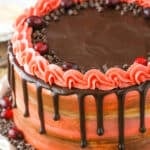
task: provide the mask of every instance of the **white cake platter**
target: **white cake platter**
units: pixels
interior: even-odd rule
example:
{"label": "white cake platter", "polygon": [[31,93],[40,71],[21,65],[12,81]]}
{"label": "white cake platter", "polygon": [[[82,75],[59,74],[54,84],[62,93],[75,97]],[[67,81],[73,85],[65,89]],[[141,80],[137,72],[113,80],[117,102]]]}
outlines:
{"label": "white cake platter", "polygon": [[12,145],[10,143],[6,137],[0,135],[0,150],[15,150],[16,148]]}
{"label": "white cake platter", "polygon": [[22,11],[27,8],[35,4],[36,0],[0,0],[0,42],[6,41],[10,39],[14,30],[13,28],[13,24],[18,15],[21,14]]}

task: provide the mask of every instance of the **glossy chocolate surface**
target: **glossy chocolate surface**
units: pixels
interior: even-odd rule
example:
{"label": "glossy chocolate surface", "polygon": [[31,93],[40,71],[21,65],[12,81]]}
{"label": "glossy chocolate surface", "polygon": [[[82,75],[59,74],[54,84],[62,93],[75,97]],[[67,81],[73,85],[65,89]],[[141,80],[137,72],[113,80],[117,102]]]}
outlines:
{"label": "glossy chocolate surface", "polygon": [[106,63],[109,67],[117,65],[131,64],[137,56],[145,56],[150,48],[150,24],[144,19],[140,16],[136,17],[129,13],[121,16],[119,12],[110,9],[105,11],[104,13],[98,13],[96,10],[88,9],[86,11],[82,11],[76,16],[62,16],[58,22],[51,22],[48,27],[48,41],[50,49],[54,49],[56,51],[56,55],[64,61],[71,62],[78,64],[81,68],[86,70],[92,68],[99,68]]}

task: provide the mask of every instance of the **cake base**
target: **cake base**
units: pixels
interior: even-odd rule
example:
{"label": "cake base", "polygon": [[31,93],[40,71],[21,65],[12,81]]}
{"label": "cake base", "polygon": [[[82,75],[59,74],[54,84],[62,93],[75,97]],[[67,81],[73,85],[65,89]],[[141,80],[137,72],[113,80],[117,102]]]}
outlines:
{"label": "cake base", "polygon": [[[59,150],[65,149],[74,150],[83,150],[80,146],[78,142],[70,142],[45,135],[40,135],[38,131],[38,129],[33,128],[30,121],[32,121],[31,118],[24,118],[21,113],[16,109],[14,109],[14,120],[18,128],[24,131],[25,139],[38,150],[54,150],[52,149]],[[150,144],[150,136],[149,136],[146,134],[142,134],[141,133],[140,138],[133,137],[136,139],[128,139],[125,144],[126,150],[134,150],[132,149],[141,150],[149,150]],[[99,141],[102,142],[99,146],[96,146],[97,144],[95,145],[95,147],[93,142],[93,146],[87,145],[89,146],[83,149],[85,150],[97,150],[95,149],[104,150],[117,150],[118,148],[118,146],[116,142],[110,144],[109,141],[105,141],[105,143],[103,143],[103,141]]]}
{"label": "cake base", "polygon": [[[37,84],[27,82],[27,95],[24,95],[24,88],[22,80],[23,76],[16,66],[14,67],[15,89],[14,100],[16,103],[17,108],[14,108],[14,120],[18,128],[24,132],[25,138],[28,142],[32,144],[36,149],[43,150],[48,150],[52,149],[58,150],[67,149],[71,150],[82,149],[80,145],[81,138],[80,131],[80,120],[79,116],[78,99],[76,95],[62,96],[59,97],[59,107],[60,119],[56,119],[54,107],[53,99],[53,95],[51,91],[43,88],[41,92],[42,98],[42,102],[40,106],[38,100],[37,88]],[[95,150],[99,149],[106,150],[114,150],[118,149],[118,135],[119,133],[117,120],[118,122],[118,103],[116,95],[113,92],[104,98],[104,103],[103,107],[104,111],[104,132],[102,136],[98,136],[96,132],[96,106],[93,96],[87,96],[85,99],[85,113],[86,119],[87,141],[87,146],[83,149],[90,150]],[[125,100],[125,126],[124,130],[125,134],[125,148],[128,150],[132,150],[134,147],[137,150],[142,150],[140,149],[148,150],[150,146],[150,118],[149,114],[150,102],[150,89],[147,94],[146,101],[146,112],[145,119],[146,133],[139,133],[140,115],[139,104],[140,104],[138,91],[132,91],[127,94]],[[25,101],[24,97],[28,96],[28,101]],[[41,112],[43,112],[44,118],[42,118]],[[43,106],[43,110],[41,110],[41,106]]]}

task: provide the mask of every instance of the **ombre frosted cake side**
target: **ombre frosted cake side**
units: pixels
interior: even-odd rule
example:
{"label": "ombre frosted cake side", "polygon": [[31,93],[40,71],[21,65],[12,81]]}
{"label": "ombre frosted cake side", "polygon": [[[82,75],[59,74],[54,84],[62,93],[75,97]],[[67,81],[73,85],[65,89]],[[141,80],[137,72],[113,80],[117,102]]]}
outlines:
{"label": "ombre frosted cake side", "polygon": [[[41,1],[39,0],[35,6],[29,9],[17,19],[15,27],[16,31],[9,46],[9,67],[8,78],[12,89],[14,104],[14,120],[18,128],[24,132],[26,140],[36,148],[40,150],[56,149],[60,150],[66,148],[70,150],[79,149],[120,149],[131,149],[136,148],[137,150],[143,148],[147,150],[150,145],[149,136],[150,125],[149,110],[149,98],[150,94],[149,89],[150,84],[149,65],[148,59],[149,57],[149,47],[148,42],[150,37],[149,33],[148,15],[150,3],[147,1],[137,1],[136,4],[130,4],[130,2],[114,1],[103,2],[93,1],[94,7],[92,7],[91,1],[62,1],[58,0],[48,1]],[[131,50],[129,50],[129,55],[125,58],[119,59],[120,55],[123,56],[128,49],[124,48],[119,42],[122,37],[118,38],[123,32],[127,35],[125,41],[129,38],[137,41],[137,52],[132,52],[132,43],[128,46]],[[120,16],[115,12],[114,7],[119,6],[121,10],[132,6],[140,10],[138,18],[128,15]],[[99,4],[102,7],[106,9],[102,14],[95,13],[93,9]],[[107,48],[104,40],[109,38],[114,44],[114,48]],[[110,23],[107,18],[112,18],[112,14],[122,21]],[[102,19],[101,32],[97,33],[95,29],[100,23]],[[87,52],[94,56],[95,60],[89,64],[89,60],[94,58],[87,55]],[[109,53],[116,54],[116,60]],[[91,21],[92,15],[98,19]],[[62,20],[58,21],[58,17],[62,15]],[[87,20],[87,27],[83,19]],[[72,50],[71,55],[69,50],[72,46]],[[142,18],[143,12],[146,20]],[[138,28],[133,28],[135,23]],[[51,22],[52,19],[59,22]],[[81,42],[78,46],[75,42]],[[104,50],[99,49],[103,45]],[[107,64],[107,60],[110,60],[110,64]],[[142,36],[138,31],[143,32]],[[71,57],[76,55],[81,57]],[[86,59],[82,60],[82,55]],[[138,44],[142,45],[139,49]],[[69,16],[65,15],[67,11]],[[74,20],[80,20],[73,23]],[[84,31],[81,37],[81,31]],[[122,54],[119,49],[122,48]],[[117,47],[114,43],[118,43]],[[81,26],[85,27],[82,30]],[[76,53],[76,46],[78,51]],[[75,13],[80,12],[78,15]]]}

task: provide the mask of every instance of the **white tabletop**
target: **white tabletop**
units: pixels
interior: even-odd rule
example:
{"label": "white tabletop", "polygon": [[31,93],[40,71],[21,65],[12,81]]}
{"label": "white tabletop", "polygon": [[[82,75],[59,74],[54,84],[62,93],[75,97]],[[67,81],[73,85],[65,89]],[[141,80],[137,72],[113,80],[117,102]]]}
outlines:
{"label": "white tabletop", "polygon": [[0,150],[15,150],[16,148],[12,145],[10,143],[7,138],[4,137],[0,135]]}
{"label": "white tabletop", "polygon": [[0,41],[5,41],[10,39],[13,32],[13,24],[18,15],[21,14],[21,13],[24,9],[29,7],[35,3],[37,1],[35,0],[0,0]]}

